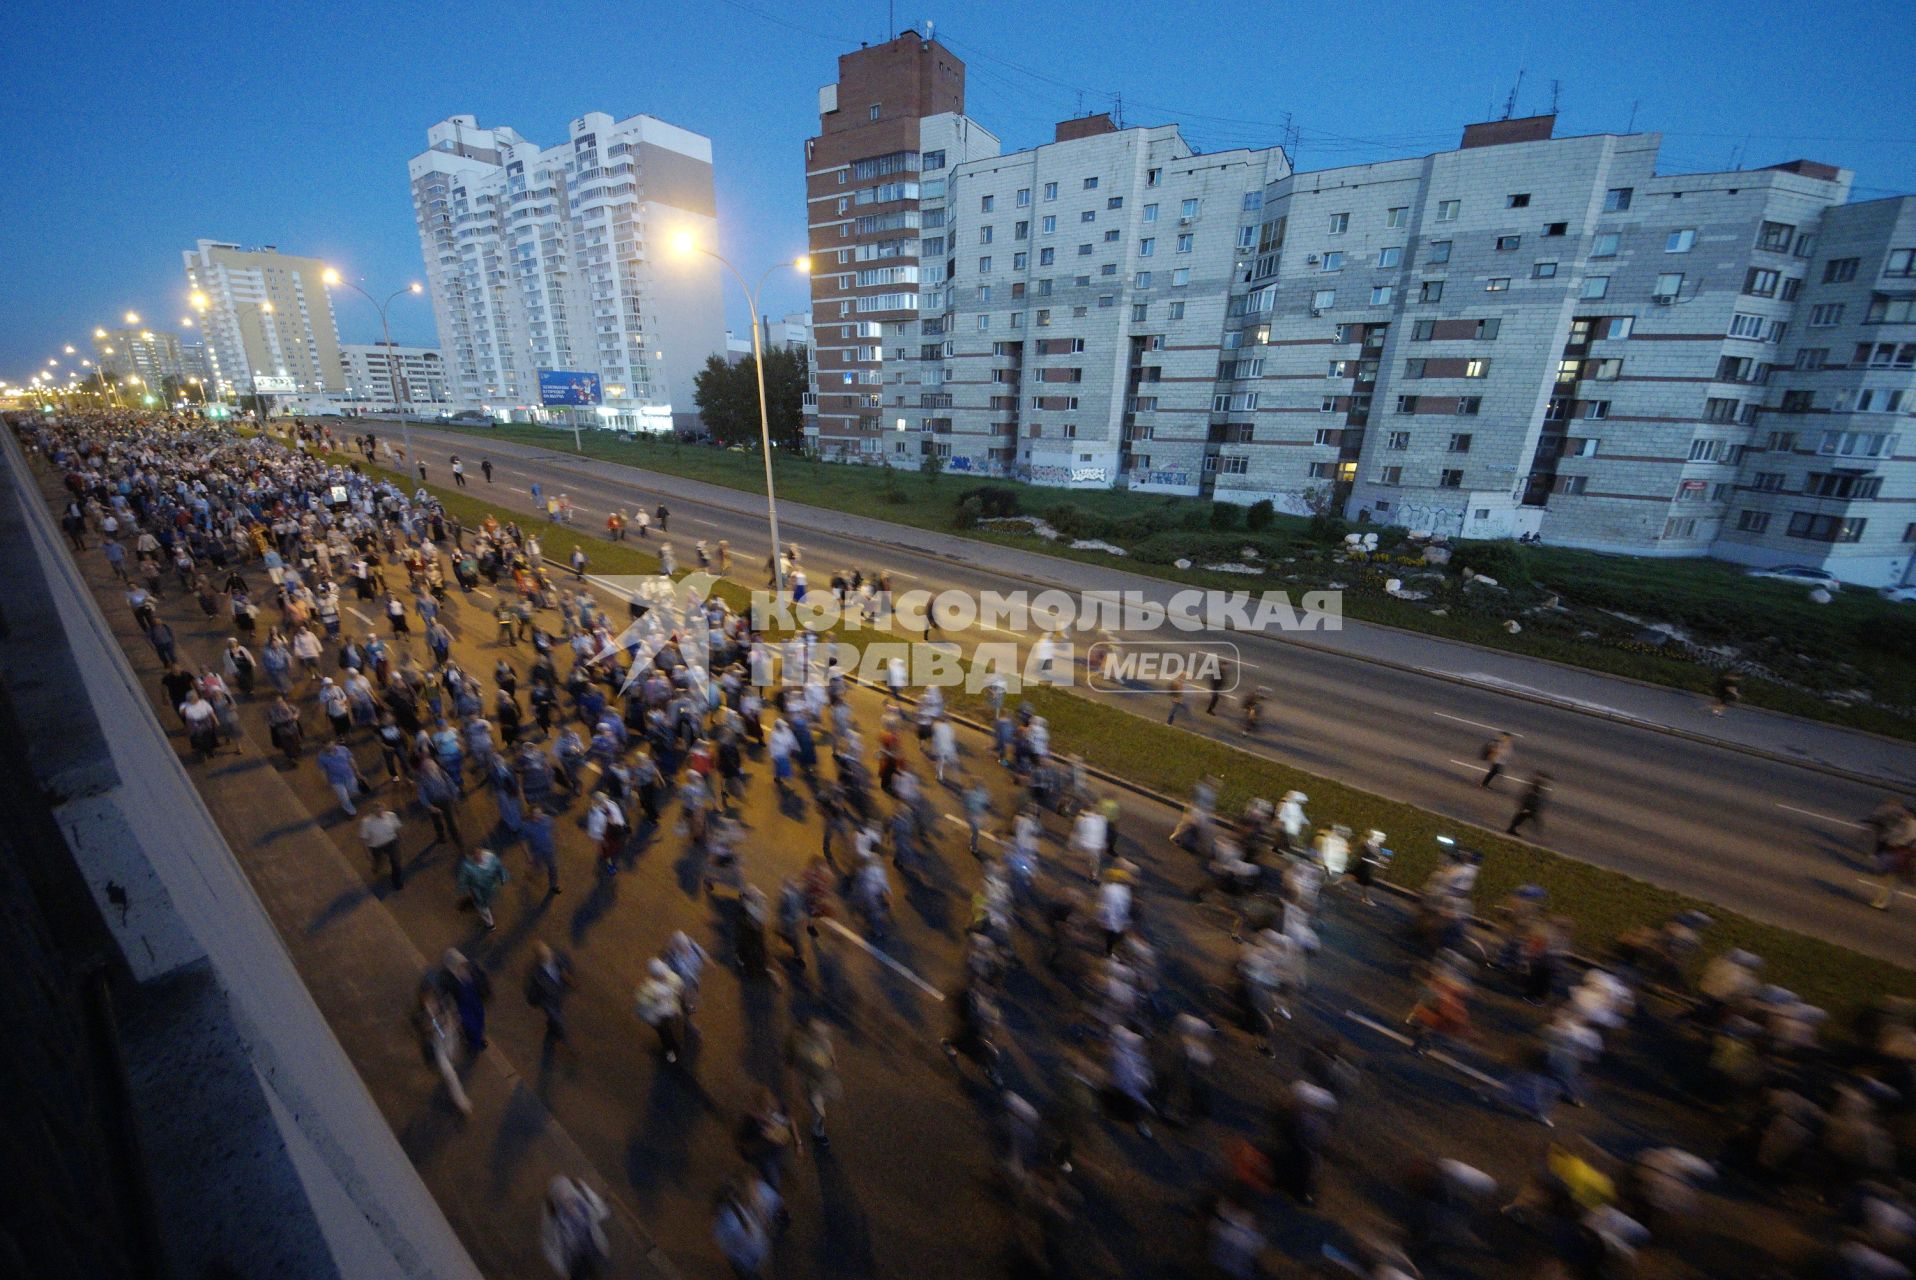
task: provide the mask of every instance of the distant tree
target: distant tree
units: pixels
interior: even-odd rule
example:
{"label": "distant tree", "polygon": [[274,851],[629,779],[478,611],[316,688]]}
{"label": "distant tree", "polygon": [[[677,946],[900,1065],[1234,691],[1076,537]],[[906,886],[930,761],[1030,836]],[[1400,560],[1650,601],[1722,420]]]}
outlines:
{"label": "distant tree", "polygon": [[[703,422],[715,440],[723,444],[755,446],[759,443],[759,413],[756,365],[750,356],[732,365],[713,354],[695,378],[695,400]],[[808,368],[804,355],[776,348],[765,353],[765,389],[769,434],[774,448],[799,451],[804,447],[803,395],[808,391]]]}
{"label": "distant tree", "polygon": [[943,469],[944,461],[937,451],[927,442],[921,461],[920,469],[929,484],[935,484]]}

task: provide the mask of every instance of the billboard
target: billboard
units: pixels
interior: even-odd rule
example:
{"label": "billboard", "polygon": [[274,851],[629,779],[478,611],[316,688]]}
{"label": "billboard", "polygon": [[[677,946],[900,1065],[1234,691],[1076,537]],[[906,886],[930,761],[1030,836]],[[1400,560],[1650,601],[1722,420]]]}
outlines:
{"label": "billboard", "polygon": [[548,406],[588,406],[602,403],[599,374],[588,372],[540,369],[538,372],[541,404]]}
{"label": "billboard", "polygon": [[297,389],[297,383],[294,377],[281,375],[267,375],[255,374],[252,379],[254,391],[258,393],[275,394],[294,393]]}

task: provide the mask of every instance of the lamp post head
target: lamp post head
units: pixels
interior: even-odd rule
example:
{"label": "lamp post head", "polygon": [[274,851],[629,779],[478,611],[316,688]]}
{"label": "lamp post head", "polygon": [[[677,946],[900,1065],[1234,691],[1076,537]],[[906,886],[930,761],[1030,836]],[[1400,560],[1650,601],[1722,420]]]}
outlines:
{"label": "lamp post head", "polygon": [[103,339],[107,337],[107,331],[103,328],[96,328],[93,335],[97,339]]}
{"label": "lamp post head", "polygon": [[204,292],[195,290],[189,297],[189,303],[195,309],[203,312],[209,306],[209,299]]}
{"label": "lamp post head", "polygon": [[679,231],[672,236],[670,242],[673,252],[683,257],[688,257],[699,250],[699,246],[696,237],[689,231]]}
{"label": "lamp post head", "polygon": [[794,259],[793,266],[800,274],[810,276],[813,264],[810,255],[801,255]]}
{"label": "lamp post head", "polygon": [[411,282],[408,287],[410,293],[417,295],[423,293],[423,285],[418,282]]}
{"label": "lamp post head", "polygon": [[260,303],[260,311],[264,314],[273,314],[274,310],[273,305],[270,300]]}
{"label": "lamp post head", "polygon": [[124,321],[129,325],[136,325],[140,323],[140,318],[137,313],[131,311],[125,312]]}
{"label": "lamp post head", "polygon": [[322,271],[321,278],[323,283],[330,286],[339,284],[341,280],[340,274],[336,269],[329,267]]}

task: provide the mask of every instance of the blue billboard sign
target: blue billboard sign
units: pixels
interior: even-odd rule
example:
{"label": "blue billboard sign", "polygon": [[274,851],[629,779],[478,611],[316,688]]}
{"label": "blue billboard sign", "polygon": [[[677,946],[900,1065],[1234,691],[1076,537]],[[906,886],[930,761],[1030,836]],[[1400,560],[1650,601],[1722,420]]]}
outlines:
{"label": "blue billboard sign", "polygon": [[547,406],[588,406],[600,404],[602,399],[599,374],[590,372],[542,369],[538,371],[541,403]]}

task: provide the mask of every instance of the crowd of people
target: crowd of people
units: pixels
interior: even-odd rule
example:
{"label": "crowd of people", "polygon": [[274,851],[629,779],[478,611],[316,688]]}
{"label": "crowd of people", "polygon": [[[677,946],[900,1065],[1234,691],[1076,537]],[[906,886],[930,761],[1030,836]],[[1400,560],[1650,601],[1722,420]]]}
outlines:
{"label": "crowd of people", "polygon": [[[1220,814],[1221,778],[1198,784],[1165,850],[1141,848],[1122,804],[1054,746],[1047,721],[999,684],[989,689],[990,746],[968,768],[940,689],[855,689],[819,636],[766,636],[718,597],[676,601],[667,587],[604,601],[584,583],[582,549],[559,569],[534,533],[507,517],[465,526],[420,484],[410,490],[331,450],[342,441],[238,436],[185,421],[38,420],[22,433],[64,480],[68,538],[117,574],[193,753],[240,749],[244,705],[262,707],[272,746],[290,768],[318,770],[378,875],[404,890],[409,831],[456,850],[456,889],[484,933],[514,866],[563,893],[556,819],[579,818],[598,876],[621,875],[641,838],[679,832],[698,858],[700,891],[724,902],[731,924],[725,953],[749,984],[805,973],[818,994],[785,1039],[788,1088],[767,1087],[737,1125],[738,1172],[714,1196],[712,1240],[738,1276],[766,1274],[787,1223],[783,1173],[806,1143],[827,1144],[841,1084],[831,995],[845,986],[839,930],[879,952],[894,929],[897,884],[950,880],[939,796],[962,806],[970,906],[942,1051],[957,1071],[984,1081],[1006,1186],[1039,1266],[1057,1267],[1088,1190],[1080,1153],[1094,1125],[1145,1143],[1222,1143],[1218,1176],[1194,1195],[1204,1226],[1192,1253],[1221,1277],[1268,1274],[1273,1200],[1316,1203],[1342,1116],[1364,1092],[1363,1053],[1308,1009],[1313,969],[1345,916],[1374,916],[1393,856],[1385,833],[1312,818],[1300,791]],[[1619,1046],[1655,1038],[1675,1089],[1716,1105],[1722,1145],[1704,1155],[1652,1143],[1621,1157],[1575,1136],[1554,1141],[1531,1186],[1509,1189],[1459,1157],[1407,1159],[1396,1234],[1326,1250],[1349,1272],[1384,1280],[1467,1259],[1492,1219],[1516,1222],[1565,1275],[1628,1276],[1649,1249],[1682,1250],[1709,1183],[1818,1187],[1841,1226],[1816,1264],[1841,1277],[1908,1276],[1916,1257],[1907,1115],[1916,1091],[1916,1032],[1910,1007],[1887,1000],[1838,1037],[1817,1008],[1763,979],[1761,958],[1731,948],[1706,958],[1711,921],[1693,912],[1615,941],[1584,939],[1601,963],[1578,961],[1572,923],[1531,886],[1484,910],[1475,899],[1482,855],[1452,844],[1404,914],[1420,994],[1381,1035],[1454,1072],[1497,1104],[1554,1131],[1561,1106],[1583,1107]],[[485,1047],[492,974],[455,949],[419,985],[415,1024],[452,1108],[469,1114],[464,1065]],[[1198,993],[1167,982],[1145,872],[1163,860],[1228,927],[1235,961]],[[681,930],[647,964],[632,1000],[665,1069],[690,1072],[707,947]],[[1006,1068],[1011,972],[1036,964],[1073,998],[1049,1080],[1014,1081]],[[823,839],[803,866],[760,884],[737,811],[761,759],[781,805],[815,816]],[[593,1275],[606,1250],[604,1200],[580,1179],[558,1178],[547,1195],[541,1241],[559,1275]],[[1242,1052],[1295,1061],[1295,1072],[1271,1075],[1256,1132],[1210,1131],[1221,1056]],[[572,958],[542,942],[524,979],[550,1054],[571,1046]],[[1488,1051],[1471,1016],[1486,983],[1536,1010],[1516,1052]],[[184,654],[162,612],[181,596],[231,628],[216,652]],[[883,573],[834,572],[832,591],[875,611],[890,592]],[[1538,818],[1550,780],[1538,774],[1511,829]],[[1508,740],[1485,746],[1486,786],[1504,769]],[[804,570],[791,561],[769,569],[796,591]],[[469,659],[490,620],[489,670]],[[875,731],[859,725],[862,698],[879,701]],[[367,465],[380,457],[371,435],[351,442]]]}

